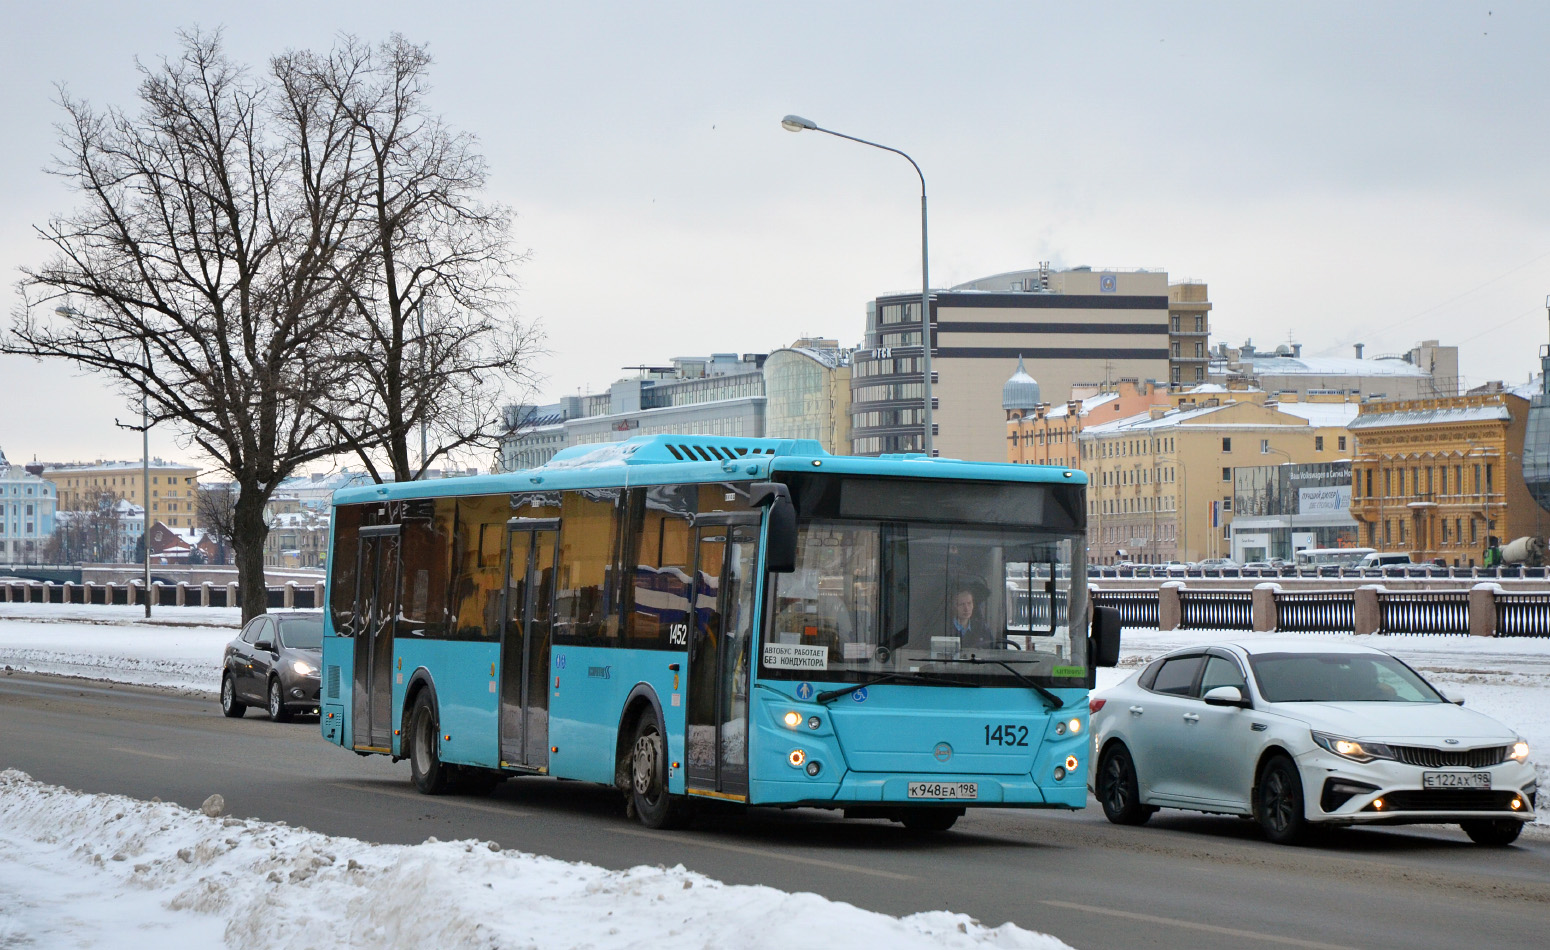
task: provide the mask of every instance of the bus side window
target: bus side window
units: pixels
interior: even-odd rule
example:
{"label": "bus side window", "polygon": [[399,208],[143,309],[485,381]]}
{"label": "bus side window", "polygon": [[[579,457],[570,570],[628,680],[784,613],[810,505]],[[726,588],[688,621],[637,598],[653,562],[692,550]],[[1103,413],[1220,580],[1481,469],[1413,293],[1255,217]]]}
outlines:
{"label": "bus side window", "polygon": [[624,607],[627,645],[636,648],[682,649],[687,645],[690,620],[688,605],[695,553],[689,518],[694,510],[695,486],[658,486],[632,490],[630,546],[623,559],[628,574]]}
{"label": "bus side window", "polygon": [[397,624],[397,635],[440,639],[451,635],[447,621],[447,595],[456,504],[452,498],[424,502],[418,509],[406,514],[402,522],[403,543],[400,588],[400,614]]}
{"label": "bus side window", "polygon": [[503,562],[506,527],[509,511],[507,498],[503,495],[458,499],[453,537],[454,574],[448,635],[456,639],[493,641],[500,637],[499,597],[503,580]]}
{"label": "bus side window", "polygon": [[618,619],[608,608],[608,580],[612,571],[616,541],[618,489],[589,489],[566,492],[562,503],[559,561],[553,597],[553,642],[595,645],[617,645]]}
{"label": "bus side window", "polygon": [[362,506],[358,505],[337,506],[334,513],[334,546],[329,562],[330,578],[329,603],[334,635],[353,637],[358,627],[354,614],[357,586],[358,558],[358,533],[361,521]]}

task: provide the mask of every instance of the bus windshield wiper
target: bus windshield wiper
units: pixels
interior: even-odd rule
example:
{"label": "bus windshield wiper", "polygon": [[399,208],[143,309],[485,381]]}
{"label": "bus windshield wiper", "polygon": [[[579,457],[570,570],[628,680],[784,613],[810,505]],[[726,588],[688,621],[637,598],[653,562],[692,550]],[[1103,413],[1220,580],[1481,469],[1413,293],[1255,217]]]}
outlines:
{"label": "bus windshield wiper", "polygon": [[980,687],[979,683],[964,681],[943,679],[936,675],[913,672],[896,672],[878,676],[872,679],[842,688],[818,693],[815,698],[816,702],[826,705],[836,699],[868,686],[893,681],[903,681],[966,687]]}
{"label": "bus windshield wiper", "polygon": [[[1044,687],[1039,685],[1014,668],[1009,661],[998,659],[985,659],[972,654],[968,657],[956,658],[944,658],[933,660],[933,662],[960,663],[968,663],[977,665],[992,664],[1001,666],[1010,673],[1021,683],[1040,695],[1052,711],[1063,707],[1064,703],[1059,696]],[[1027,658],[1021,662],[1038,662],[1037,658]]]}

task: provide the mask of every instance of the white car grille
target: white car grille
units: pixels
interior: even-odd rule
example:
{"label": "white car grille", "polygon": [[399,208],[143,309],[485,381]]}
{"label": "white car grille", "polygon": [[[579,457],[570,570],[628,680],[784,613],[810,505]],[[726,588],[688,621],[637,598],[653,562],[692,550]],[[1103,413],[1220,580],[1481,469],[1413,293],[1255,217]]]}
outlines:
{"label": "white car grille", "polygon": [[1472,768],[1486,768],[1500,764],[1506,760],[1510,746],[1489,747],[1463,750],[1445,750],[1429,748],[1391,745],[1399,761],[1410,765],[1431,768],[1461,767]]}

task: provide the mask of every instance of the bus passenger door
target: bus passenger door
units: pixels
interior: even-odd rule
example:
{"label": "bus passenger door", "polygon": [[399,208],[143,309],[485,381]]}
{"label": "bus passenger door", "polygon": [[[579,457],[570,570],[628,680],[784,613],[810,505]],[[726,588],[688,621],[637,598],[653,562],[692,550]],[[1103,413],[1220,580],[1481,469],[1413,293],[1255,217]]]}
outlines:
{"label": "bus passenger door", "polygon": [[515,518],[508,522],[507,577],[504,600],[501,657],[499,736],[501,765],[543,769],[548,764],[548,676],[555,559],[558,539],[559,519]]}
{"label": "bus passenger door", "polygon": [[352,724],[353,748],[390,752],[393,730],[392,690],[393,686],[393,643],[399,586],[399,526],[361,527],[358,551],[358,581],[355,609],[358,630],[354,652]]}
{"label": "bus passenger door", "polygon": [[717,513],[696,516],[697,560],[691,604],[691,626],[686,717],[686,787],[740,800],[746,799],[748,789],[747,738],[755,564],[760,516],[756,513]]}

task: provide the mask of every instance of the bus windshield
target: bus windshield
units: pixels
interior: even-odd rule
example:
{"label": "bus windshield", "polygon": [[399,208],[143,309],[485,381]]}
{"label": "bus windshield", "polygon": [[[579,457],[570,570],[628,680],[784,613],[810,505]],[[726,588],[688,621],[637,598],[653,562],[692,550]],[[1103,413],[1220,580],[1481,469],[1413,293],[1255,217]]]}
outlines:
{"label": "bus windshield", "polygon": [[999,686],[1019,683],[1015,673],[1042,685],[1084,685],[1087,674],[1085,569],[1076,562],[1080,536],[1023,527],[883,521],[811,519],[800,526],[796,571],[775,577],[770,617],[761,653],[761,674],[767,678],[858,682],[894,673],[928,674],[897,681],[928,684],[934,673],[944,680]]}

